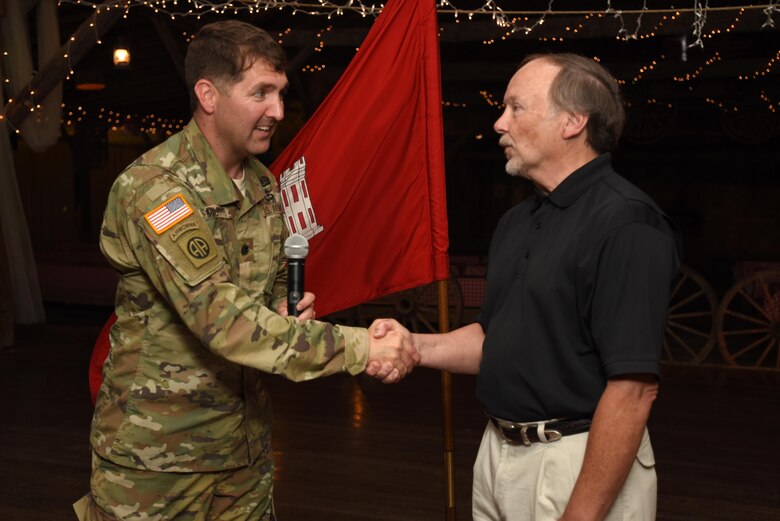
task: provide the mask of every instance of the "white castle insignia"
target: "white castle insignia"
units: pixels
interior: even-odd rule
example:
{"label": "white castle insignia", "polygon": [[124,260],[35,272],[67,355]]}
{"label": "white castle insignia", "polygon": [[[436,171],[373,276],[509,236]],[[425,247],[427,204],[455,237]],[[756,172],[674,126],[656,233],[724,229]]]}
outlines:
{"label": "white castle insignia", "polygon": [[283,172],[280,178],[280,188],[288,231],[292,234],[297,233],[310,239],[325,229],[317,223],[314,211],[311,202],[306,180],[306,159],[302,156],[294,165]]}

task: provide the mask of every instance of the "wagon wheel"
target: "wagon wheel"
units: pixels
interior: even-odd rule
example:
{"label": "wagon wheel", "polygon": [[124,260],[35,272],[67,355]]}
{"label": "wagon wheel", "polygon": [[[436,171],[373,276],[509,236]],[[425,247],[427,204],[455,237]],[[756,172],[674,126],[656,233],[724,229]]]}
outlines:
{"label": "wagon wheel", "polygon": [[727,135],[739,143],[752,144],[765,143],[780,132],[780,116],[774,111],[769,109],[761,97],[766,98],[762,83],[752,82],[730,82],[723,93],[723,106],[720,112],[722,128]]}
{"label": "wagon wheel", "polygon": [[669,362],[678,363],[698,364],[705,360],[714,345],[714,317],[717,304],[717,298],[712,288],[700,274],[687,266],[681,266],[680,276],[671,293],[664,337],[662,359]]}
{"label": "wagon wheel", "polygon": [[736,282],[726,293],[719,307],[717,317],[717,340],[723,357],[729,364],[755,367],[780,369],[780,268],[773,268],[757,272]]}
{"label": "wagon wheel", "polygon": [[739,143],[750,144],[759,144],[767,141],[777,134],[778,128],[778,118],[764,106],[748,106],[738,110],[721,110],[721,123],[726,134]]}
{"label": "wagon wheel", "polygon": [[[438,281],[427,285],[396,293],[359,306],[358,311],[359,321],[365,326],[370,325],[374,319],[383,317],[394,318],[411,331],[419,333],[438,333]],[[459,327],[462,319],[463,301],[461,290],[456,278],[451,273],[448,282],[448,294],[450,330]]]}
{"label": "wagon wheel", "polygon": [[649,144],[659,141],[668,135],[670,130],[674,127],[679,103],[677,99],[668,96],[663,99],[658,99],[658,95],[652,92],[646,87],[633,88],[627,103],[626,120],[622,135],[628,141],[639,144]]}

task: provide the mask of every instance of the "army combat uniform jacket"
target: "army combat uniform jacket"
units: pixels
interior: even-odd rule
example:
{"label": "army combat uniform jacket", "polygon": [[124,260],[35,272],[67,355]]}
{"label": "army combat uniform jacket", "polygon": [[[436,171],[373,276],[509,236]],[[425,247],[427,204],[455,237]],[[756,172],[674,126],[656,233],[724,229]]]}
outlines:
{"label": "army combat uniform jacket", "polygon": [[97,455],[127,467],[167,472],[219,471],[244,466],[270,451],[270,403],[260,380],[260,372],[277,373],[293,380],[305,380],[343,371],[355,374],[366,368],[369,336],[365,330],[281,317],[272,310],[286,297],[286,262],[281,248],[286,235],[276,179],[254,158],[245,159],[246,197],[240,195],[193,119],[184,130],[137,159],[116,179],[109,196],[100,238],[101,250],[120,275],[116,299],[117,321],[111,331],[111,351],[104,368],[104,381],[97,398],[90,440]]}

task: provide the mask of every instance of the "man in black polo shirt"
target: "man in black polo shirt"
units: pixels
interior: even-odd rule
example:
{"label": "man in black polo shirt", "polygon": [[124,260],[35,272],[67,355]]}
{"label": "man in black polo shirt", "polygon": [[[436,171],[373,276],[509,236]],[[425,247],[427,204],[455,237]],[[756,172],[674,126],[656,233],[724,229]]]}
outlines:
{"label": "man in black polo shirt", "polygon": [[617,143],[625,117],[616,82],[603,67],[592,60],[571,54],[535,55],[526,59],[509,83],[504,99],[506,110],[494,125],[507,158],[506,172],[532,180],[538,193],[507,212],[498,224],[490,249],[485,299],[477,322],[444,335],[413,335],[423,366],[478,375],[476,392],[490,418],[474,468],[473,515],[475,520],[574,521],[655,520],[656,482],[653,453],[645,426],[658,389],[659,361],[670,289],[679,267],[680,251],[674,226],[650,198],[612,170],[609,152]]}

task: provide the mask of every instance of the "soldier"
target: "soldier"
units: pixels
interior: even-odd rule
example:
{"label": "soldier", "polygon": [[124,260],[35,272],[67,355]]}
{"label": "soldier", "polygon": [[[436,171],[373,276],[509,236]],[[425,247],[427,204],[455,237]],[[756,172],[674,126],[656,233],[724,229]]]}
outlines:
{"label": "soldier", "polygon": [[401,325],[385,338],[375,340],[366,329],[337,326],[315,321],[314,296],[308,292],[299,305],[300,319],[286,316],[286,262],[282,250],[286,233],[276,180],[253,155],[265,152],[283,113],[283,95],[287,87],[284,51],[266,32],[243,22],[225,21],[204,26],[189,47],[184,67],[194,116],[185,129],[137,159],[117,178],[110,193],[101,232],[101,250],[120,275],[116,300],[117,320],[111,331],[111,352],[106,362],[91,429],[92,463],[91,492],[82,502],[82,519],[199,519],[274,520],[272,496],[274,471],[270,439],[270,403],[261,381],[260,372],[280,374],[296,382],[340,372],[361,373],[369,362],[383,363],[385,381],[401,379],[420,359]]}

